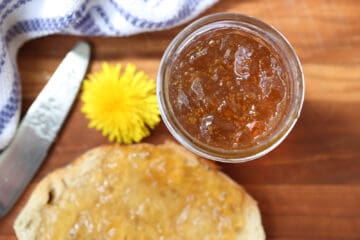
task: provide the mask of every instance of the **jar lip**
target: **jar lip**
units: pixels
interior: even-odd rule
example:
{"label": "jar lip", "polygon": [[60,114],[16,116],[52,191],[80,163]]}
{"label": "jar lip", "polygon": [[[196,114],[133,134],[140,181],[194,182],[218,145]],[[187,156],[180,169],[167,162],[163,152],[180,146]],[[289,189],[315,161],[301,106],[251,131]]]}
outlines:
{"label": "jar lip", "polygon": [[[256,159],[263,156],[271,151],[275,148],[283,141],[293,128],[299,117],[303,104],[305,92],[305,85],[303,72],[300,61],[294,49],[285,37],[280,32],[270,25],[250,16],[234,13],[216,13],[204,17],[197,20],[186,27],[172,40],[165,52],[161,60],[157,78],[157,98],[161,115],[166,126],[172,135],[183,145],[189,150],[205,158],[217,161],[226,162],[244,162]],[[164,78],[168,63],[170,61],[173,54],[178,48],[188,37],[192,33],[199,29],[212,24],[225,21],[229,21],[248,24],[257,28],[257,30],[262,30],[266,33],[270,32],[278,40],[286,47],[290,58],[295,64],[294,69],[297,73],[297,79],[290,79],[298,84],[298,95],[295,100],[297,100],[295,107],[290,110],[291,114],[285,118],[285,122],[279,131],[275,132],[264,144],[255,146],[247,149],[235,149],[227,150],[209,146],[195,139],[189,134],[174,122],[174,117],[170,116],[168,109],[169,104],[166,99],[164,88]]]}

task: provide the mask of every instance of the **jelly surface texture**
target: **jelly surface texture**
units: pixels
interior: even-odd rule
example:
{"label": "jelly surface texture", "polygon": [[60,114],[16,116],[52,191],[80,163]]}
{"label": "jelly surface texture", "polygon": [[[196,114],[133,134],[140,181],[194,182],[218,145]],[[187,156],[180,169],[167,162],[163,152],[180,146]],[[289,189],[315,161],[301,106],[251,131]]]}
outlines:
{"label": "jelly surface texture", "polygon": [[74,239],[130,239],[168,239],[172,240],[189,239],[207,239],[211,240],[234,239],[243,227],[243,213],[244,193],[242,189],[210,166],[202,163],[171,147],[163,146],[154,147],[149,145],[141,145],[120,149],[109,147],[109,151],[104,151],[100,154],[88,155],[85,162],[75,163],[84,165],[79,169],[75,169],[82,177],[71,175],[57,182],[67,190],[53,195],[51,203],[41,209],[42,219],[35,239],[49,239],[53,240]]}
{"label": "jelly surface texture", "polygon": [[265,141],[276,129],[283,117],[289,101],[289,77],[280,57],[272,47],[261,40],[238,29],[220,29],[207,31],[194,38],[173,58],[170,68],[169,99],[173,111],[180,125],[192,136],[201,142],[213,147],[217,147],[225,149],[242,149],[258,145],[261,141]]}

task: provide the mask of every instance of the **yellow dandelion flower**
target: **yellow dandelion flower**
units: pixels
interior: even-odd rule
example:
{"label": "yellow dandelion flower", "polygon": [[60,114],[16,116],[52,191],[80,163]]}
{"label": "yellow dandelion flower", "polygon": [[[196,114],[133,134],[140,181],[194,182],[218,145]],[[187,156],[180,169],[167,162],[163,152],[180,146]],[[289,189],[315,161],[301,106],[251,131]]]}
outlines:
{"label": "yellow dandelion flower", "polygon": [[152,129],[160,122],[159,111],[156,97],[155,82],[141,71],[136,72],[136,67],[131,64],[127,65],[123,74],[121,76],[121,64],[112,66],[104,62],[101,71],[88,75],[88,79],[83,82],[83,92],[81,98],[83,105],[81,110],[90,121],[88,126],[101,131],[104,136],[108,136],[110,142],[115,142],[129,144],[133,142],[138,142],[142,139],[150,134],[149,128]]}

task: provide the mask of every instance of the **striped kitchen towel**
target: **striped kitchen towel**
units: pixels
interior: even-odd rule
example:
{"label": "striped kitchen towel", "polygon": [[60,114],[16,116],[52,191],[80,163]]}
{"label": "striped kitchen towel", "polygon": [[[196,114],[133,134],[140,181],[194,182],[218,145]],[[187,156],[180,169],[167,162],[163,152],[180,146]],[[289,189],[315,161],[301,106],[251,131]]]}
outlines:
{"label": "striped kitchen towel", "polygon": [[19,121],[21,100],[20,82],[16,61],[16,55],[19,48],[27,40],[55,33],[92,36],[124,36],[142,32],[159,30],[173,27],[191,19],[218,0],[58,0],[0,0],[0,150],[6,147],[14,134]]}

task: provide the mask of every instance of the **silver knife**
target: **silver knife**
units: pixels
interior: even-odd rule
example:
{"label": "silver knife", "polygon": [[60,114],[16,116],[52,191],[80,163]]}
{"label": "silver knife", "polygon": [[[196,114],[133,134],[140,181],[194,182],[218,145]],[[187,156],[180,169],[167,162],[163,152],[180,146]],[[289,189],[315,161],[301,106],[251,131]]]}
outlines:
{"label": "silver knife", "polygon": [[53,75],[27,112],[11,144],[0,154],[0,218],[6,214],[13,206],[33,177],[47,155],[48,151],[63,123],[75,99],[84,77],[89,63],[90,55],[90,46],[85,42],[79,42],[74,47],[66,56],[58,67]]}

